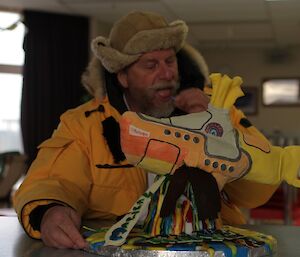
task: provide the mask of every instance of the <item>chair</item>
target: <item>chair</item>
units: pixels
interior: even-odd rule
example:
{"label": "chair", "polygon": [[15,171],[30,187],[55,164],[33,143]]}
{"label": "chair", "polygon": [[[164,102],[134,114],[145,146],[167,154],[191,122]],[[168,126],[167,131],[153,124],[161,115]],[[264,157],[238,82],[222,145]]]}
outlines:
{"label": "chair", "polygon": [[267,203],[259,207],[249,210],[249,223],[255,224],[260,223],[272,223],[290,225],[296,225],[300,226],[300,199],[299,190],[283,182],[280,187],[276,191]]}
{"label": "chair", "polygon": [[0,154],[0,201],[10,207],[11,203],[11,195],[14,184],[20,179],[23,174],[25,174],[27,168],[26,161],[26,156],[17,152],[5,152]]}

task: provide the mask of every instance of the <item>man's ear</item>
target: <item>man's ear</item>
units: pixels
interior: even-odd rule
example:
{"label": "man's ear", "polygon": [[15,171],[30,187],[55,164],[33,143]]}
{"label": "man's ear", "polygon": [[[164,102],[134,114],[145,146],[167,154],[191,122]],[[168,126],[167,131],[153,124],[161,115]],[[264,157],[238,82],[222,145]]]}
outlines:
{"label": "man's ear", "polygon": [[119,82],[123,88],[128,88],[127,74],[123,69],[121,72],[120,70],[117,74],[117,77]]}

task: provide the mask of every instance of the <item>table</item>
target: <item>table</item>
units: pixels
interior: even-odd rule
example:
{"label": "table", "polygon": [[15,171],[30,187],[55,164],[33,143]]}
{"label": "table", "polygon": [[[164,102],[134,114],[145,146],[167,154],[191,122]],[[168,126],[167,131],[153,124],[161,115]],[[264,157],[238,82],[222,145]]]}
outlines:
{"label": "table", "polygon": [[94,257],[97,255],[87,253],[83,251],[79,250],[63,249],[56,249],[44,246],[40,240],[35,240],[28,237],[19,223],[17,217],[9,216],[11,217],[4,216],[0,216],[0,257]]}
{"label": "table", "polygon": [[[90,254],[80,250],[62,249],[55,249],[44,246],[41,241],[32,239],[27,236],[15,216],[0,216],[0,257],[94,257],[97,255]],[[247,225],[242,227],[272,235],[278,240],[278,257],[300,257],[300,227],[277,225]]]}

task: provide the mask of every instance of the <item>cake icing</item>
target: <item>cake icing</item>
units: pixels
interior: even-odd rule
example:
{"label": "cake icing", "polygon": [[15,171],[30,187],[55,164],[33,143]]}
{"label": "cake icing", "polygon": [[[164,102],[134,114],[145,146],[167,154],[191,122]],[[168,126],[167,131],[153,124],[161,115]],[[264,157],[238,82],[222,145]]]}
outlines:
{"label": "cake icing", "polygon": [[210,257],[214,256],[235,257],[245,257],[276,256],[277,248],[277,243],[274,237],[250,230],[225,225],[219,230],[211,231],[207,230],[189,235],[184,233],[179,235],[157,236],[152,236],[144,232],[142,228],[137,227],[132,230],[124,244],[118,247],[114,246],[105,246],[105,234],[109,228],[104,228],[96,230],[86,229],[85,235],[89,244],[89,248],[87,251],[97,254],[107,256],[164,256],[176,256],[180,257],[191,256],[205,256]]}

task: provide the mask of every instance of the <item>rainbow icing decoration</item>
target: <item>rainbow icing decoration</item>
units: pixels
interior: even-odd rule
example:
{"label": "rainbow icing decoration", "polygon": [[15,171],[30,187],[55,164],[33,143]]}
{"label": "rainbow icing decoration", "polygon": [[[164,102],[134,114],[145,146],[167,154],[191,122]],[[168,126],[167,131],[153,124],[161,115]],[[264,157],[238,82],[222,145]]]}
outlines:
{"label": "rainbow icing decoration", "polygon": [[276,239],[272,236],[249,230],[225,225],[219,230],[211,232],[209,230],[196,233],[190,235],[186,234],[163,236],[152,236],[144,232],[143,229],[137,227],[133,229],[127,238],[126,242],[121,247],[111,246],[104,246],[105,242],[105,234],[108,228],[104,228],[99,230],[93,230],[86,228],[84,235],[89,243],[90,248],[86,251],[93,253],[106,256],[147,256],[147,252],[155,250],[156,256],[166,256],[167,251],[175,254],[174,256],[185,256],[189,253],[197,252],[197,256],[213,257],[222,256],[228,257],[271,256],[276,256],[277,246]]}

